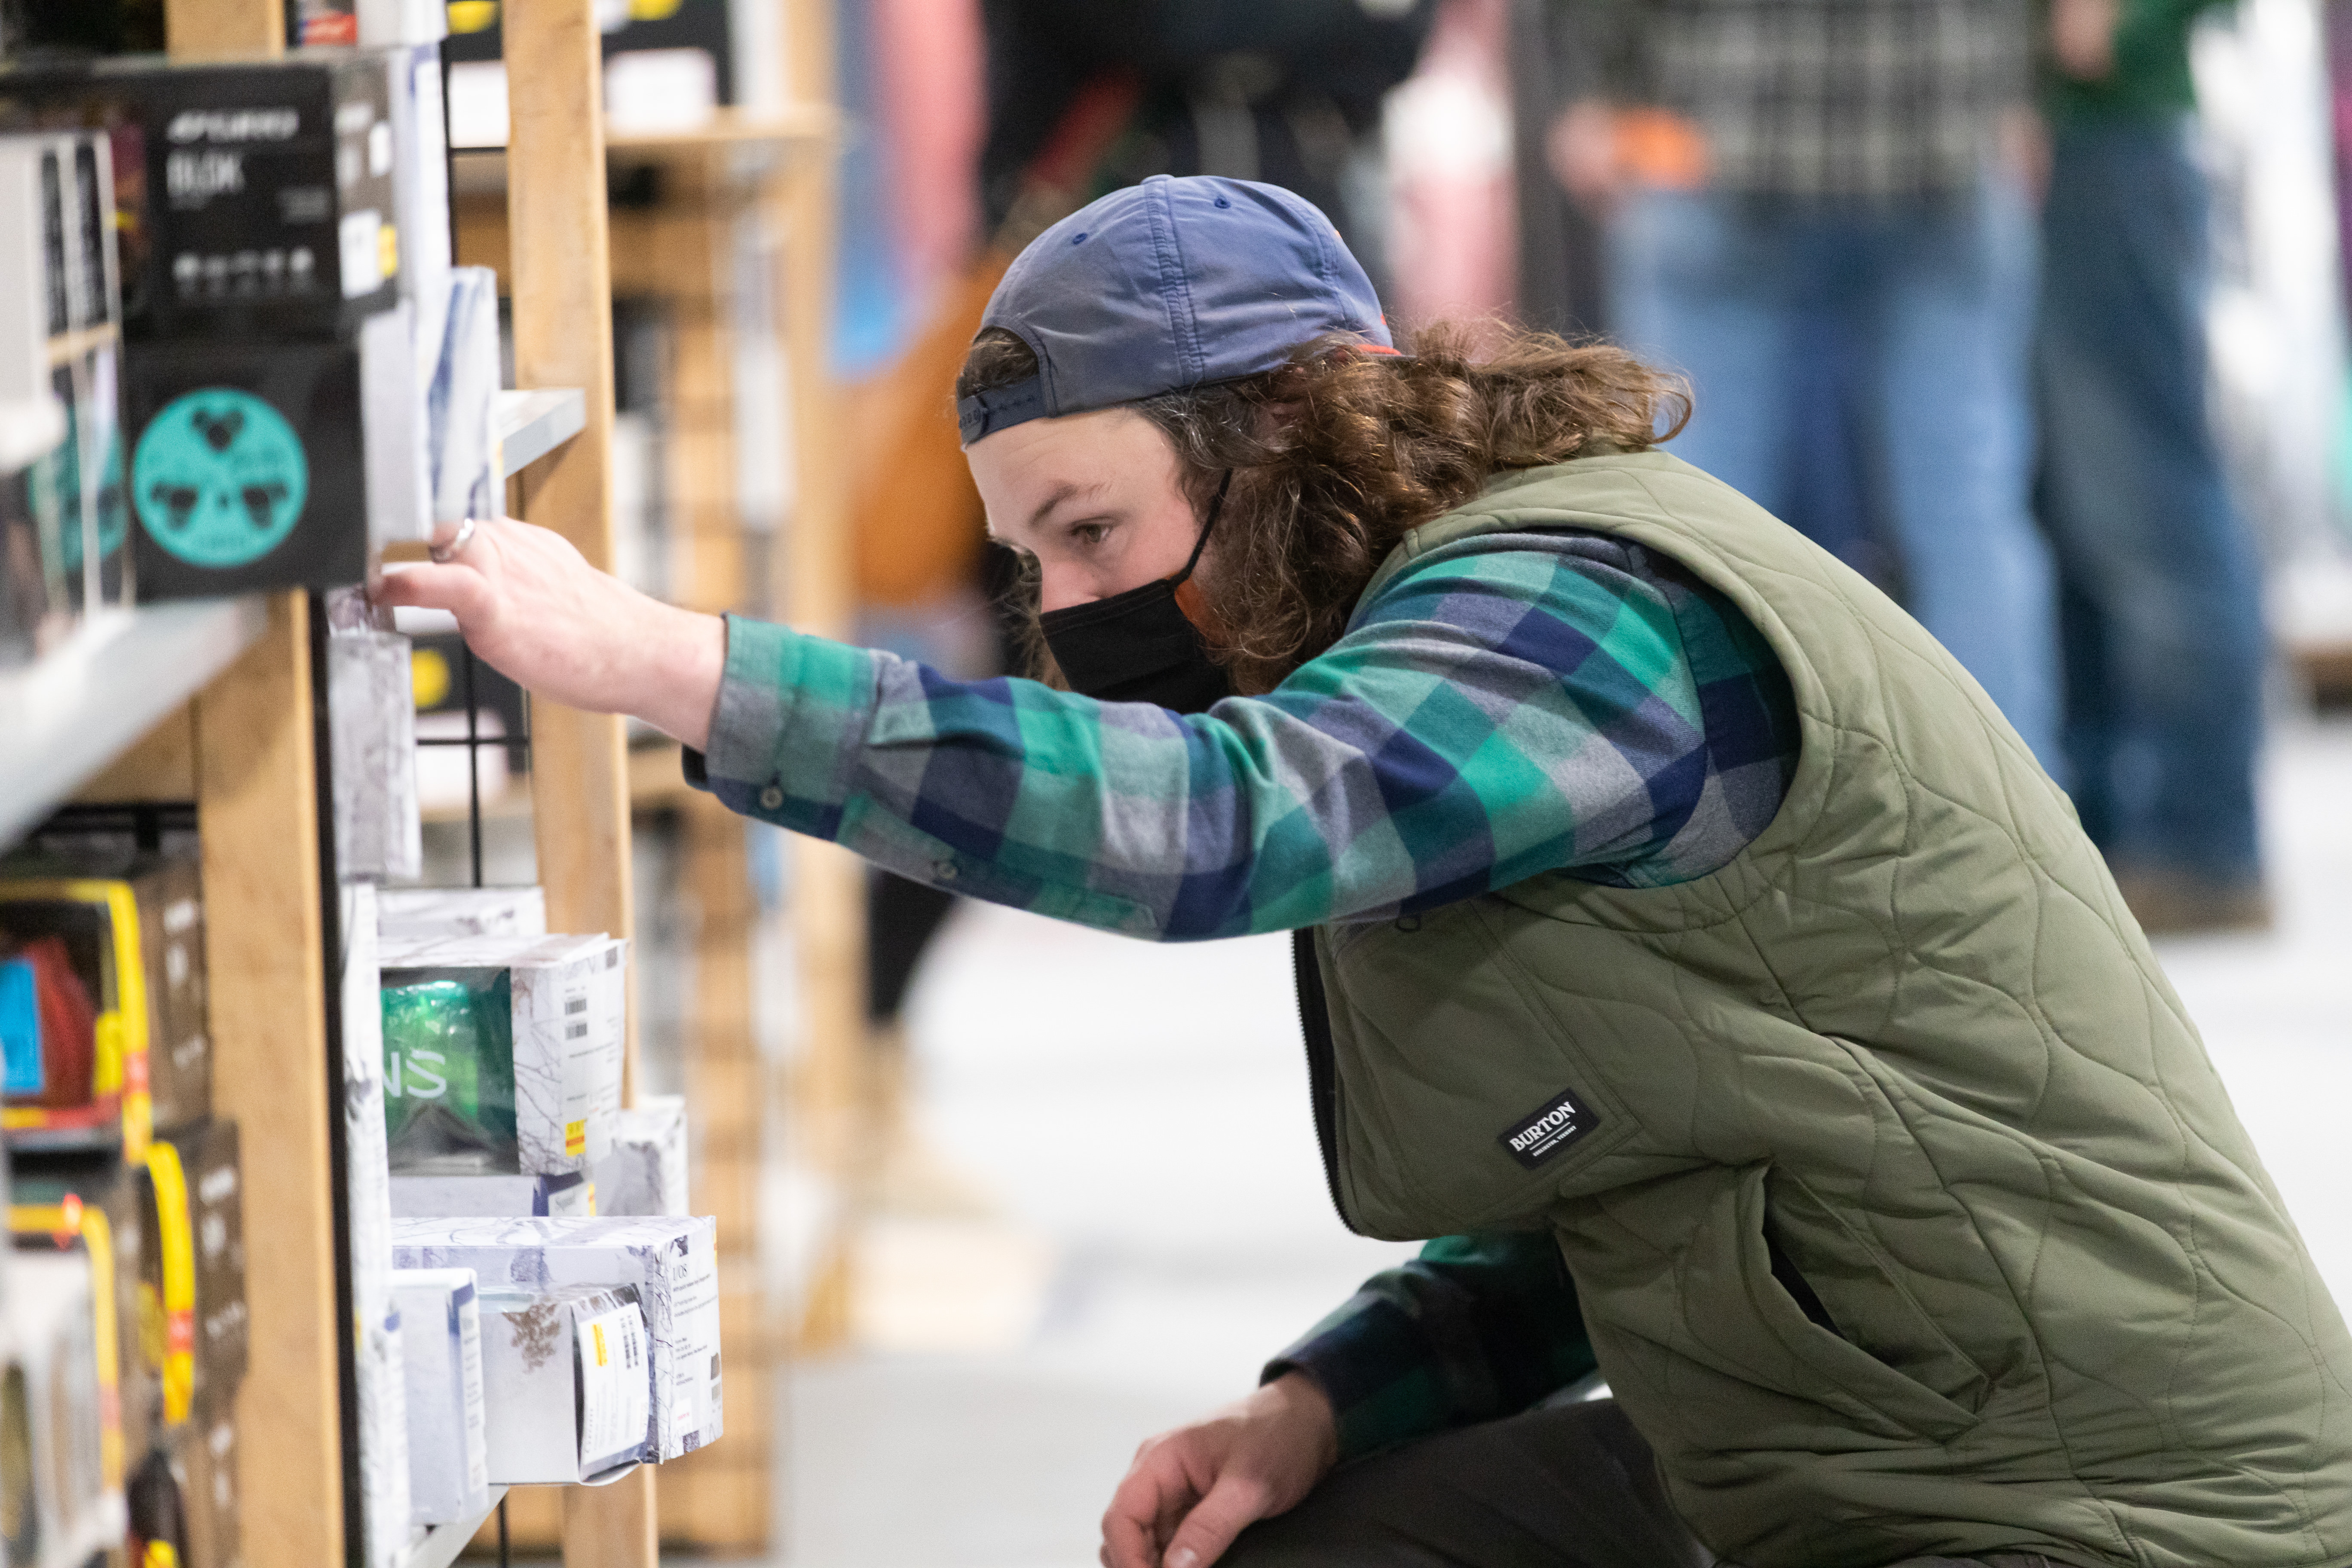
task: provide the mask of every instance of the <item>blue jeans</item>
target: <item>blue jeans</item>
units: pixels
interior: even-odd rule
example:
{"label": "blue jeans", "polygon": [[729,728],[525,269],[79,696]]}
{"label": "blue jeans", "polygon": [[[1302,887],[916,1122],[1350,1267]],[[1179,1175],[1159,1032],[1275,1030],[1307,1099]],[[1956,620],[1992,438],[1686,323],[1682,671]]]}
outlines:
{"label": "blue jeans", "polygon": [[2046,259],[2036,361],[2045,441],[2038,500],[2059,560],[2067,707],[2064,739],[2084,826],[2119,868],[2176,872],[2231,884],[2260,878],[2253,781],[2266,647],[2255,549],[2229,494],[2206,415],[2203,300],[2207,258],[2206,189],[2184,146],[2185,123],[2156,119],[2061,129],[2044,221]]}
{"label": "blue jeans", "polygon": [[2050,553],[2032,518],[2029,346],[2036,251],[2027,204],[2010,182],[1989,178],[1971,193],[1872,202],[1649,191],[1632,199],[1610,229],[1614,334],[1633,351],[1690,377],[1697,404],[1690,427],[1670,448],[1816,537],[1795,496],[1798,481],[1831,414],[1795,389],[1818,378],[1819,325],[1833,322],[1854,387],[1872,471],[1855,482],[1890,522],[1908,608],[1981,684],[2045,766],[2057,767],[2057,661]]}

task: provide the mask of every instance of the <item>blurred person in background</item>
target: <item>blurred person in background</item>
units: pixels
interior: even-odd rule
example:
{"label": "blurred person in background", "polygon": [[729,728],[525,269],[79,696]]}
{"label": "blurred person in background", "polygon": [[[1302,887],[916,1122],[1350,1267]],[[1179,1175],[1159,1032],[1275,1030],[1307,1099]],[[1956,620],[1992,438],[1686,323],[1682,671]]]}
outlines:
{"label": "blurred person in background", "polygon": [[2217,0],[2052,0],[2049,14],[2053,168],[2043,216],[2044,268],[2037,355],[2042,442],[2038,504],[2056,552],[2065,680],[2064,742],[2077,808],[2144,927],[2154,931],[2262,928],[2270,921],[2259,854],[2254,779],[2266,646],[2255,545],[2231,497],[2207,413],[2204,305],[2208,255],[2207,190],[2189,147],[2194,100],[2188,45],[2192,22]]}
{"label": "blurred person in background", "polygon": [[1908,607],[1978,679],[2048,767],[2058,767],[2058,679],[2049,552],[2032,515],[2029,348],[2036,264],[2030,188],[2039,142],[2031,120],[2031,28],[2024,0],[1553,0],[1562,109],[1549,140],[1554,171],[1573,197],[1607,215],[1611,335],[1693,381],[1696,410],[1681,454],[1805,530],[1793,490],[1807,445],[1818,441],[1824,410],[1798,394],[1826,346],[1806,325],[1830,319],[1877,459],[1852,488],[1884,500]]}
{"label": "blurred person in background", "polygon": [[[857,502],[859,579],[868,604],[935,604],[976,581],[986,601],[1001,601],[1013,584],[1011,554],[985,548],[982,510],[940,395],[979,326],[981,312],[1006,266],[1036,234],[1100,194],[1159,174],[1225,175],[1280,185],[1330,214],[1359,255],[1380,254],[1380,211],[1364,199],[1363,160],[1373,157],[1383,96],[1414,69],[1435,0],[1260,0],[1245,6],[1164,0],[1112,6],[1092,0],[982,0],[987,122],[977,174],[984,245],[898,368],[898,425]],[[868,1017],[879,1127],[873,1195],[884,1208],[926,1212],[973,1211],[984,1202],[970,1180],[947,1166],[913,1134],[903,1010],[930,945],[957,901],[950,891],[877,871],[867,902]],[[1003,626],[998,668],[1024,667]]]}

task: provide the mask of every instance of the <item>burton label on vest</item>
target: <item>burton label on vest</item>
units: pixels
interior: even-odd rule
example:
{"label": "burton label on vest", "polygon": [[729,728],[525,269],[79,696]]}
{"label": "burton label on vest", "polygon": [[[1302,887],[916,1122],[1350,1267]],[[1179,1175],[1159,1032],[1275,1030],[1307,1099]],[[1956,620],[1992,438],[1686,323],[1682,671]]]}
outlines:
{"label": "burton label on vest", "polygon": [[1500,1135],[1497,1142],[1526,1168],[1534,1169],[1572,1146],[1596,1128],[1599,1119],[1570,1089],[1564,1089],[1540,1108]]}

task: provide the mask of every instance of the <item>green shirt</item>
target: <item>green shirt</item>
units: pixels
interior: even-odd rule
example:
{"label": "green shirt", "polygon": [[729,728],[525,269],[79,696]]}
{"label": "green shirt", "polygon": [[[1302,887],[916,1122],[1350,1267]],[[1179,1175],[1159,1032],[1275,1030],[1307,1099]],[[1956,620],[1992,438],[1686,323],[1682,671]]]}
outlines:
{"label": "green shirt", "polygon": [[2053,68],[2048,70],[2047,105],[2053,122],[2170,116],[2194,110],[2196,100],[2189,50],[2190,30],[2200,14],[2231,0],[2123,0],[2114,47],[2115,67],[2105,78],[2092,83],[2075,79]]}

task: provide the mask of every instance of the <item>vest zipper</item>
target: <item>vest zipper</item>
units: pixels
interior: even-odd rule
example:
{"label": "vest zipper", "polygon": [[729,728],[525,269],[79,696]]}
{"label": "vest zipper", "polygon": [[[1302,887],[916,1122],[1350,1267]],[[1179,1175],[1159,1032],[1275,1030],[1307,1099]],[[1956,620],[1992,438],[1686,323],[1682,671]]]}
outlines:
{"label": "vest zipper", "polygon": [[1335,1211],[1349,1230],[1357,1232],[1342,1201],[1336,1161],[1336,1110],[1337,1091],[1334,1046],[1329,1021],[1328,1001],[1314,948],[1312,928],[1301,928],[1293,931],[1293,956],[1296,998],[1307,1063],[1313,1120],[1329,1196]]}

